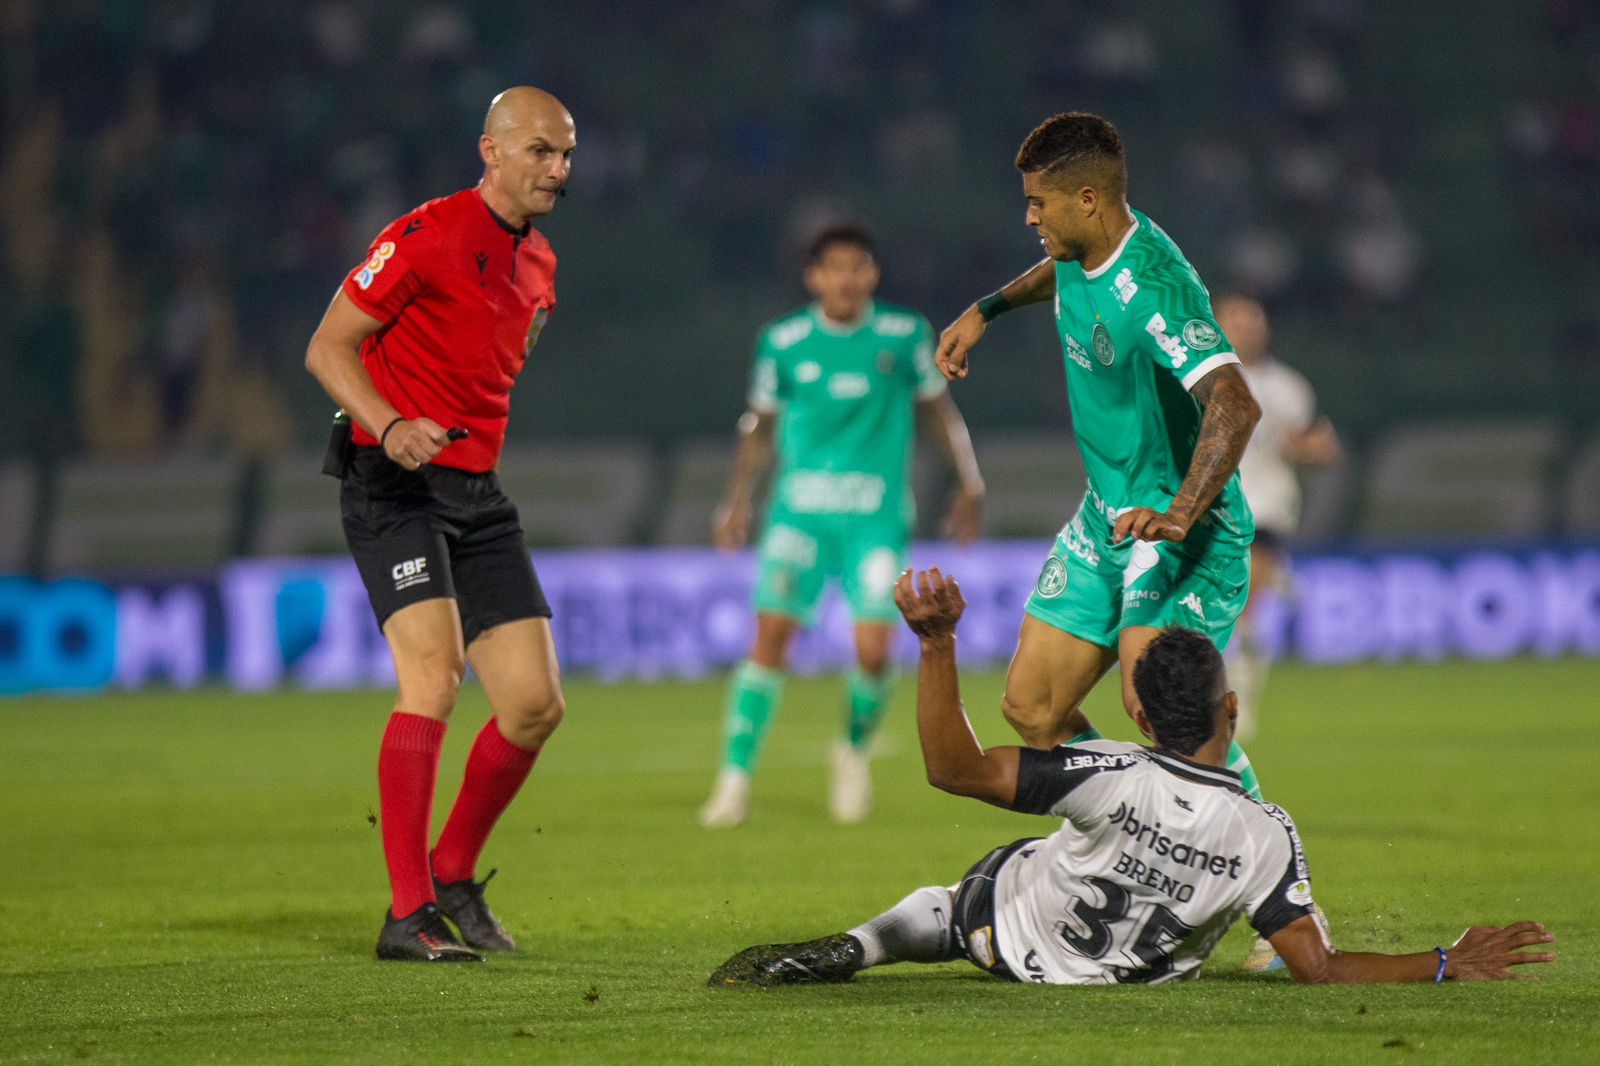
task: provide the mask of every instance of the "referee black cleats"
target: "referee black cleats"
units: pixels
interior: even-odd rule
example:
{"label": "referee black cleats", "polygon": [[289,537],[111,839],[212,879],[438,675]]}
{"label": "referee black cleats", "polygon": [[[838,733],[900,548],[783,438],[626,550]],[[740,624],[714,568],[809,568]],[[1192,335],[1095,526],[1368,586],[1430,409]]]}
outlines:
{"label": "referee black cleats", "polygon": [[712,987],[745,985],[767,987],[796,984],[834,984],[848,982],[863,967],[864,955],[862,945],[853,937],[843,932],[804,943],[783,945],[765,945],[750,947],[734,955],[713,972],[708,983]]}
{"label": "referee black cleats", "polygon": [[456,925],[465,944],[484,952],[511,953],[516,950],[515,942],[489,909],[484,898],[485,887],[498,871],[492,869],[482,882],[474,882],[470,879],[447,883],[434,879],[434,886],[439,910]]}
{"label": "referee black cleats", "polygon": [[377,957],[381,960],[423,962],[485,962],[483,956],[463,945],[452,933],[435,904],[429,903],[403,919],[395,919],[391,912],[386,914],[386,920],[376,946]]}

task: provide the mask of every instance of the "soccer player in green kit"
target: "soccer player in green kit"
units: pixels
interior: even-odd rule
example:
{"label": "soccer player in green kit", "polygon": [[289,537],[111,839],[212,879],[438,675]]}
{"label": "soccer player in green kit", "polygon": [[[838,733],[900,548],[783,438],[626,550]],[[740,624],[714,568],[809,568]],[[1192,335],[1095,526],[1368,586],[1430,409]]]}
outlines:
{"label": "soccer player in green kit", "polygon": [[892,589],[902,567],[914,513],[909,478],[915,421],[922,422],[951,466],[957,486],[943,529],[963,545],[976,539],[984,490],[967,430],[933,361],[933,329],[922,315],[872,299],[879,277],[870,233],[849,223],[827,228],[812,241],[805,258],[804,283],[816,302],[769,325],[759,337],[747,411],[740,421],[738,452],[724,501],[713,519],[714,540],[724,551],[741,547],[750,532],[753,492],[776,447],[779,465],[768,508],[754,598],[758,629],[749,655],[729,680],[723,765],[699,820],[707,827],[738,826],[747,816],[751,774],[781,697],[790,642],[799,627],[809,623],[826,580],[838,578],[853,615],[856,664],[848,676],[845,736],[834,748],[830,810],[837,822],[856,823],[869,813],[872,793],[866,753],[892,690],[891,649],[898,616]]}
{"label": "soccer player in green kit", "polygon": [[[1087,729],[1080,703],[1114,661],[1134,662],[1163,626],[1180,625],[1205,633],[1220,648],[1226,644],[1247,596],[1253,520],[1239,488],[1236,467],[1260,412],[1219,327],[1202,280],[1167,234],[1125,202],[1126,170],[1122,141],[1110,122],[1084,112],[1052,116],[1029,135],[1016,156],[1027,203],[1026,223],[1036,229],[1047,257],[1025,274],[967,309],[942,335],[936,359],[947,378],[966,377],[968,353],[997,313],[1028,304],[1055,300],[1056,326],[1064,350],[1072,424],[1089,476],[1088,490],[1076,514],[1059,535],[1028,604],[1004,696],[1004,715],[1032,747],[1050,747]],[[1234,750],[1229,761],[1254,795],[1260,792],[1242,752]],[[1125,670],[1122,701],[1131,715],[1137,701]]]}
{"label": "soccer player in green kit", "polygon": [[[1037,231],[1046,259],[968,309],[941,336],[935,360],[947,379],[966,377],[969,353],[996,314],[1028,304],[1054,301],[1056,328],[1062,345],[1074,432],[1089,476],[1088,491],[1047,557],[1028,604],[1003,694],[1003,714],[1029,746],[1046,749],[1073,739],[1098,738],[1081,712],[1082,701],[1114,662],[1135,663],[1164,626],[1177,625],[1203,632],[1220,650],[1226,645],[1247,599],[1253,519],[1240,489],[1237,466],[1261,412],[1240,371],[1240,361],[1215,321],[1208,291],[1170,236],[1125,201],[1127,173],[1122,141],[1113,124],[1094,114],[1072,112],[1053,115],[1028,135],[1016,157],[1026,200],[1026,223]],[[1255,799],[1262,793],[1246,753],[1233,743],[1226,764]],[[1122,670],[1122,700],[1131,717],[1138,706],[1130,669]],[[1246,962],[1246,970],[1267,968],[1276,958],[1264,941]]]}

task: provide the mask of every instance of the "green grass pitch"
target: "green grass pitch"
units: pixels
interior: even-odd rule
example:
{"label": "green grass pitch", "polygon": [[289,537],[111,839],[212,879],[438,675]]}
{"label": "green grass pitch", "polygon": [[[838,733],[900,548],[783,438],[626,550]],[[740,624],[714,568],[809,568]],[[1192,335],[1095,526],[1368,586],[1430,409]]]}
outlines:
{"label": "green grass pitch", "polygon": [[[952,882],[987,848],[1052,826],[935,793],[922,781],[908,680],[902,683],[877,765],[878,809],[867,826],[839,828],[825,820],[826,748],[842,717],[836,680],[793,680],[756,784],[753,819],[743,830],[705,833],[692,822],[715,769],[721,684],[604,685],[569,680],[567,721],[489,846],[484,865],[501,868],[489,897],[524,949],[476,968],[377,964],[370,951],[386,901],[375,811],[375,752],[389,696],[195,693],[24,700],[0,704],[0,922],[0,1061],[563,1062],[1447,1062],[1600,1062],[1600,695],[1600,661],[1280,670],[1273,679],[1264,731],[1251,750],[1267,793],[1295,814],[1340,946],[1417,951],[1451,939],[1470,921],[1546,920],[1560,956],[1533,981],[1475,985],[1315,988],[1234,973],[1248,941],[1238,925],[1197,983],[1155,988],[1038,988],[999,984],[964,964],[873,970],[846,987],[711,991],[704,980],[725,956],[753,942],[809,937],[854,925],[921,885]],[[475,687],[464,695],[444,753],[437,817],[441,820],[486,705]],[[968,675],[964,695],[985,741],[1005,742],[996,673]],[[1089,707],[1110,736],[1132,738],[1112,688],[1102,685]]]}

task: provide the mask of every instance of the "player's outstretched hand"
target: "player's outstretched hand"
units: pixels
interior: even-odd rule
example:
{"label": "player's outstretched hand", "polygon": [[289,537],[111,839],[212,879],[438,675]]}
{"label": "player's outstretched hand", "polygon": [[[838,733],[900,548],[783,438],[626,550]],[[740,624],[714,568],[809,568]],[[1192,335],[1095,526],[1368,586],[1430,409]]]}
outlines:
{"label": "player's outstretched hand", "polygon": [[953,538],[960,547],[967,547],[976,541],[980,532],[984,493],[957,489],[952,498],[948,512],[941,525],[941,534]]}
{"label": "player's outstretched hand", "polygon": [[895,603],[913,632],[923,639],[952,635],[966,605],[955,577],[945,578],[936,567],[916,574],[909,568],[904,571],[895,585],[894,594]]}
{"label": "player's outstretched hand", "polygon": [[1448,951],[1447,977],[1457,980],[1496,980],[1525,977],[1510,973],[1510,967],[1534,963],[1549,963],[1555,960],[1554,952],[1532,952],[1524,950],[1537,945],[1552,943],[1554,938],[1540,922],[1524,921],[1502,927],[1476,926],[1468,929]]}
{"label": "player's outstretched hand", "polygon": [[415,470],[428,463],[451,443],[447,430],[425,416],[396,423],[387,433],[383,440],[384,453],[392,460],[407,470]]}
{"label": "player's outstretched hand", "polygon": [[1182,542],[1185,538],[1190,524],[1175,516],[1146,506],[1128,510],[1117,519],[1112,536],[1113,543],[1119,543],[1131,534],[1136,540]]}
{"label": "player's outstretched hand", "polygon": [[935,356],[936,365],[943,376],[948,380],[964,379],[968,373],[968,352],[980,340],[987,328],[987,323],[973,304],[941,333]]}
{"label": "player's outstretched hand", "polygon": [[733,551],[743,547],[747,541],[752,509],[745,503],[724,503],[714,511],[712,527],[713,541],[716,547],[725,551]]}

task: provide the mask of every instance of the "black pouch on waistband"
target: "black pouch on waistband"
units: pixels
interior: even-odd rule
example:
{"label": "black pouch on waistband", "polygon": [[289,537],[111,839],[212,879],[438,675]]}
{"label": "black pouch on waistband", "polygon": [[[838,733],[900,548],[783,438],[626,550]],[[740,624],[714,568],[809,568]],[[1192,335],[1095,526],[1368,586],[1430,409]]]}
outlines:
{"label": "black pouch on waistband", "polygon": [[331,426],[328,444],[323,463],[322,473],[342,480],[350,466],[354,452],[352,423],[350,417],[341,409],[336,413]]}

